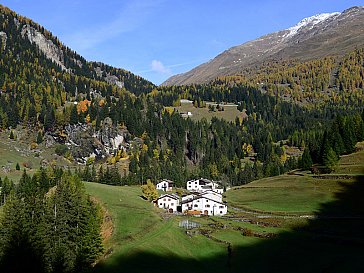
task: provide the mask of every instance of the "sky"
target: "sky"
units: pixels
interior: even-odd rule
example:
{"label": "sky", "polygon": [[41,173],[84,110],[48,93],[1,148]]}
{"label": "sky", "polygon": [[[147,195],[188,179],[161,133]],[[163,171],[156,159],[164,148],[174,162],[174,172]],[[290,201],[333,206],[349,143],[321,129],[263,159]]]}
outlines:
{"label": "sky", "polygon": [[304,18],[321,13],[342,11],[350,7],[358,5],[363,6],[364,0],[257,0],[252,1],[236,0],[85,0],[1,0],[2,4],[40,24],[57,36],[63,43],[90,61],[100,61],[113,66],[126,69],[147,79],[156,84],[160,84],[168,78],[173,75],[185,72],[200,64],[208,61],[229,48],[257,38],[266,34],[291,27]]}

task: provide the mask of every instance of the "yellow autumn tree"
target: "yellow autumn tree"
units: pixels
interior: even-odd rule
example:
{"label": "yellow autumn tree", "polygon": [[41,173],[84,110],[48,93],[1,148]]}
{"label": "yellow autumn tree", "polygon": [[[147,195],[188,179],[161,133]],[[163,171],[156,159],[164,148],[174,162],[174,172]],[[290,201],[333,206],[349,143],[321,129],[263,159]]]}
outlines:
{"label": "yellow autumn tree", "polygon": [[157,197],[158,199],[158,193],[156,189],[154,184],[152,183],[150,179],[147,179],[147,184],[141,186],[142,192],[145,198],[150,201],[155,200]]}

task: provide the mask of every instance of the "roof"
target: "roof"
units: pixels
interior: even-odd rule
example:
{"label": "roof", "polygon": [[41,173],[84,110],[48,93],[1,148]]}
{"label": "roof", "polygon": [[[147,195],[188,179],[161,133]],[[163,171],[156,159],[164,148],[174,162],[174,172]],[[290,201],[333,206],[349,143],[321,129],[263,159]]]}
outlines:
{"label": "roof", "polygon": [[165,195],[161,195],[161,196],[155,200],[158,200],[162,198],[168,197],[176,200],[179,200],[179,196],[172,194],[163,194]]}
{"label": "roof", "polygon": [[222,194],[215,191],[211,189],[207,190],[201,193],[196,194],[198,195],[202,195],[200,196],[211,193],[221,196],[222,196]]}
{"label": "roof", "polygon": [[211,201],[221,204],[226,206],[227,205],[223,203],[212,199],[208,198],[204,196],[198,195],[200,196],[196,196],[195,198],[182,201],[181,204],[184,204],[192,202],[192,201],[197,200],[203,198],[204,198]]}
{"label": "roof", "polygon": [[168,182],[170,184],[174,184],[174,182],[173,181],[166,179],[164,179],[157,183],[158,184],[164,182]]}

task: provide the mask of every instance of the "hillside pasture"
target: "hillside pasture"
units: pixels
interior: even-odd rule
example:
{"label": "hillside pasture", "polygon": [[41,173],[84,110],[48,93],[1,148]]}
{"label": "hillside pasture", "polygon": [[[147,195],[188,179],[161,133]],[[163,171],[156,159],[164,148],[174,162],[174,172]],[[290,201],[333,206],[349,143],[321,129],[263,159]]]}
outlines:
{"label": "hillside pasture", "polygon": [[227,105],[221,104],[222,107],[224,107],[224,111],[209,111],[208,106],[210,104],[217,105],[210,102],[206,102],[206,107],[202,108],[197,108],[191,103],[181,103],[181,105],[177,107],[166,107],[169,111],[173,111],[174,110],[179,112],[180,113],[184,113],[191,112],[192,114],[191,119],[195,121],[196,121],[200,120],[204,118],[209,121],[214,117],[221,119],[224,119],[228,121],[235,121],[236,117],[238,117],[242,119],[246,118],[246,114],[237,110],[237,106],[235,105],[229,104]]}

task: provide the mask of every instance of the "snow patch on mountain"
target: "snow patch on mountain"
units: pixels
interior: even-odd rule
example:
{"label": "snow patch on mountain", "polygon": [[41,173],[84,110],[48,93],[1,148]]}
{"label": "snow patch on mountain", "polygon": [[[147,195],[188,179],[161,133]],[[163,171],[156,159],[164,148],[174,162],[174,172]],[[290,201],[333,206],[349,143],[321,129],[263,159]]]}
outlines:
{"label": "snow patch on mountain", "polygon": [[288,33],[283,37],[286,38],[291,37],[297,34],[300,29],[307,27],[312,28],[316,25],[334,16],[340,15],[342,13],[338,12],[333,12],[335,13],[326,13],[320,14],[306,18],[305,18],[299,22],[299,23],[294,26],[287,29]]}

